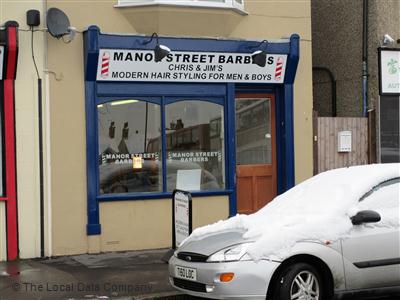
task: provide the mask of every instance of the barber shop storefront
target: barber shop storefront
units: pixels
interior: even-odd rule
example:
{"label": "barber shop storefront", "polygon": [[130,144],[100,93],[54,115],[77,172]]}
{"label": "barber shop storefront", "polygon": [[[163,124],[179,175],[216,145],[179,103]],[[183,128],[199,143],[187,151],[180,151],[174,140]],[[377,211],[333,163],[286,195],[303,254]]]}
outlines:
{"label": "barber shop storefront", "polygon": [[[294,185],[293,85],[299,58],[299,36],[294,34],[290,38],[276,41],[263,41],[145,36],[103,34],[97,26],[91,26],[84,34],[86,127],[87,159],[87,195],[88,207],[87,236],[114,233],[122,226],[138,229],[141,233],[130,232],[130,238],[140,238],[143,245],[143,232],[162,234],[171,230],[171,209],[169,200],[175,188],[191,191],[193,199],[194,227],[241,213],[251,213],[262,207],[276,196]],[[147,247],[161,247],[160,242],[169,245],[169,234],[164,234],[156,243],[148,242]],[[119,249],[116,241],[102,241],[107,249]]]}
{"label": "barber shop storefront", "polygon": [[233,0],[176,1],[168,0],[145,1],[131,0],[91,1],[84,2],[47,0],[18,4],[14,1],[4,2],[0,33],[0,151],[2,155],[0,189],[0,261],[7,260],[121,251],[170,248],[173,241],[173,217],[176,211],[173,205],[173,190],[190,191],[192,215],[190,223],[192,230],[239,214],[250,214],[262,208],[276,196],[313,175],[313,126],[311,1],[284,2]]}

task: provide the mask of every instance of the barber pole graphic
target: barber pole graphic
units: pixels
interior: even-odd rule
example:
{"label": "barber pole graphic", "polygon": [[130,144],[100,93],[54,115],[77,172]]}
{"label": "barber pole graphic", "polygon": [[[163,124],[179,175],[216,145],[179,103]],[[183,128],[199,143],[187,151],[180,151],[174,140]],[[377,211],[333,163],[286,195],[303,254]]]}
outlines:
{"label": "barber pole graphic", "polygon": [[109,66],[110,56],[109,52],[104,52],[103,57],[102,55],[101,72],[101,77],[103,78],[107,78],[109,74]]}
{"label": "barber pole graphic", "polygon": [[281,81],[282,72],[283,62],[283,58],[281,57],[279,57],[277,61],[275,72],[275,80],[279,81],[280,79]]}

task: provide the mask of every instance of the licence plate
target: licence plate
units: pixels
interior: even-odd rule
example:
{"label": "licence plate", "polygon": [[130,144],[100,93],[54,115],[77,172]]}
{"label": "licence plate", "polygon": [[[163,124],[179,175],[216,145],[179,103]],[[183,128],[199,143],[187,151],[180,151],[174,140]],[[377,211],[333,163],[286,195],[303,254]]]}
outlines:
{"label": "licence plate", "polygon": [[175,266],[175,273],[176,277],[183,279],[191,280],[192,281],[196,281],[197,279],[196,269],[192,268],[185,267],[179,266]]}

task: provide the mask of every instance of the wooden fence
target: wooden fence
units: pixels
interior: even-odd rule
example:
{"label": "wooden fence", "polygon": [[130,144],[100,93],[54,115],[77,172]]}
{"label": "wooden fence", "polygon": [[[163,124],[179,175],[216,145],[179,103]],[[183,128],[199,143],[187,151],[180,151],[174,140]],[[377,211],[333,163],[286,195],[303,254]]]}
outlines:
{"label": "wooden fence", "polygon": [[[329,117],[318,117],[314,114],[314,174],[316,174],[327,170],[355,165],[366,164],[368,163],[368,119],[366,118]],[[338,134],[342,131],[351,131],[351,152],[338,152]]]}

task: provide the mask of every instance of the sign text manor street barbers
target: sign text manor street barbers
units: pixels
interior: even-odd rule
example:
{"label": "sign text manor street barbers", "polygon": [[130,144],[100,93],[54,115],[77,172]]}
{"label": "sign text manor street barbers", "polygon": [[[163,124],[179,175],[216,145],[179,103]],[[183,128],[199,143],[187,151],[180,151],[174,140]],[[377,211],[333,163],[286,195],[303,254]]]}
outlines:
{"label": "sign text manor street barbers", "polygon": [[261,67],[252,63],[252,59],[251,54],[243,53],[197,52],[191,52],[175,51],[171,53],[161,62],[154,62],[154,51],[140,50],[100,49],[97,74],[97,81],[160,81],[167,82],[171,81],[186,82],[232,82],[283,83],[284,79],[287,56],[273,54],[267,55],[265,67]]}

